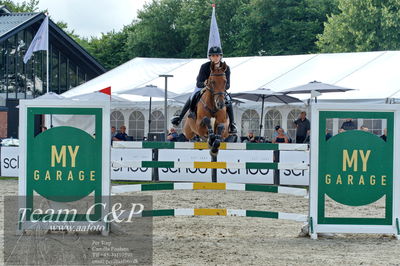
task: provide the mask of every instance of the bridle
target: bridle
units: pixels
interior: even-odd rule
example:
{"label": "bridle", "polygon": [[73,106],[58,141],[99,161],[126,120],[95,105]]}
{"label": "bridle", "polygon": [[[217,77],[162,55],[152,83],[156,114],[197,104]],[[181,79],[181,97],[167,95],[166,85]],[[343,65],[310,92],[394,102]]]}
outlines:
{"label": "bridle", "polygon": [[[206,87],[204,88],[207,90],[211,93],[213,100],[215,96],[224,96],[225,98],[226,93],[226,89],[223,90],[225,91],[219,92],[215,92],[213,86],[211,86],[211,77],[215,76],[219,77],[224,76],[226,76],[225,72],[221,73],[211,73]],[[215,103],[215,101],[213,101],[214,105],[213,103],[212,109],[208,107],[208,105],[204,102],[203,98],[199,98],[202,103],[205,109],[212,114],[213,117],[220,109],[216,108]]]}

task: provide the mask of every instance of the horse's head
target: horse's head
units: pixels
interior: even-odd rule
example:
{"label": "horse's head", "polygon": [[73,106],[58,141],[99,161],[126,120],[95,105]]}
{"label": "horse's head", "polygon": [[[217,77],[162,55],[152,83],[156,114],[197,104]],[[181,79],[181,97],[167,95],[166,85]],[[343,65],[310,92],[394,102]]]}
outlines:
{"label": "horse's head", "polygon": [[214,105],[218,110],[222,109],[226,106],[225,105],[226,81],[227,83],[225,72],[227,68],[227,66],[225,62],[221,62],[218,67],[212,61],[211,66],[211,72],[210,76],[208,80],[208,85],[209,89],[212,94]]}

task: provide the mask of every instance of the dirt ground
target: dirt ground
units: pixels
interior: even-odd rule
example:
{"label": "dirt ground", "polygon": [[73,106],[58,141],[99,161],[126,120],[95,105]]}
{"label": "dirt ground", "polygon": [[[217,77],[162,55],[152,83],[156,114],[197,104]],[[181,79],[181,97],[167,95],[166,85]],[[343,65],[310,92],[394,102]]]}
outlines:
{"label": "dirt ground", "polygon": [[[153,265],[260,265],[372,265],[400,265],[400,242],[391,236],[358,234],[326,236],[315,240],[299,236],[303,224],[298,222],[262,218],[240,217],[155,217],[153,221]],[[308,214],[308,199],[294,196],[259,192],[233,191],[159,191],[155,192],[135,192],[141,195],[153,195],[154,209],[183,208],[221,208],[275,211],[304,214]],[[17,180],[0,180],[0,195],[17,195]],[[1,230],[3,230],[3,219],[4,209],[1,207]],[[64,252],[68,252],[67,242],[64,246]],[[0,252],[0,261],[3,261],[3,252]],[[4,238],[0,242],[4,247]],[[113,233],[108,238],[114,238]]]}

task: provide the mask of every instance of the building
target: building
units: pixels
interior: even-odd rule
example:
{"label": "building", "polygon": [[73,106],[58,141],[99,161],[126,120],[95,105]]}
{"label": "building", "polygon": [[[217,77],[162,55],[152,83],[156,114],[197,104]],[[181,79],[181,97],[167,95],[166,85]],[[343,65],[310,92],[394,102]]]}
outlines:
{"label": "building", "polygon": [[18,137],[18,110],[16,107],[20,99],[27,99],[36,97],[50,91],[60,94],[70,89],[86,82],[106,72],[105,68],[101,64],[59,27],[49,19],[49,84],[46,84],[47,67],[46,66],[46,51],[37,51],[25,65],[23,62],[23,58],[29,46],[45,17],[44,13],[13,13],[4,6],[0,6],[0,45],[1,49],[0,72],[0,138],[11,137]]}

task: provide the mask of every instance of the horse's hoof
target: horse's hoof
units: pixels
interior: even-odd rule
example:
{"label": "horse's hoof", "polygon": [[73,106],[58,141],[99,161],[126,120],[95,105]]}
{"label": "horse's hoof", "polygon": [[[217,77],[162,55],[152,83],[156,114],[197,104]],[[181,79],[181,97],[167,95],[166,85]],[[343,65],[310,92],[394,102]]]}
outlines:
{"label": "horse's hoof", "polygon": [[210,149],[210,153],[209,151],[210,155],[211,156],[216,157],[218,154],[218,149],[215,151],[212,150],[214,149]]}
{"label": "horse's hoof", "polygon": [[214,149],[218,149],[220,146],[221,141],[219,139],[215,139],[212,146],[213,146]]}

